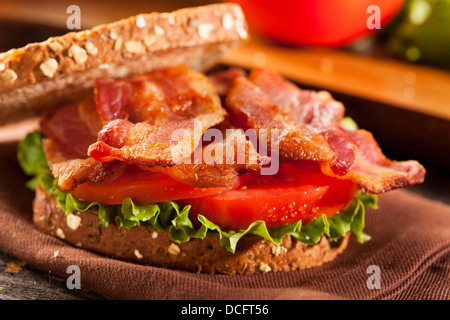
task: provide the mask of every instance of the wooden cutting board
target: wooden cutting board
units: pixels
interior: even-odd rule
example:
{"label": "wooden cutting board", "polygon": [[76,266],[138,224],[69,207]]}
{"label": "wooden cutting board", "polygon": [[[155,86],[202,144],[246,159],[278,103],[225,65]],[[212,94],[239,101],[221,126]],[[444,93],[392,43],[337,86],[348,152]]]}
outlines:
{"label": "wooden cutting board", "polygon": [[319,88],[323,88],[373,100],[409,110],[423,113],[444,119],[450,120],[450,72],[386,58],[376,58],[340,50],[305,48],[292,48],[275,45],[254,35],[251,41],[234,51],[227,54],[223,59],[225,63],[241,65],[249,67],[263,65],[277,70],[289,78],[302,83],[306,83]]}

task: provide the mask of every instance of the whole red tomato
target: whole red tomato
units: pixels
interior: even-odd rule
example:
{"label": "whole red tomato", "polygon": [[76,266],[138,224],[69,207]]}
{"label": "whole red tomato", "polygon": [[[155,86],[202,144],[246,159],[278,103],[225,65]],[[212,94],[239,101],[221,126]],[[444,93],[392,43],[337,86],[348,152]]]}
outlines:
{"label": "whole red tomato", "polygon": [[369,29],[366,22],[374,12],[367,13],[369,5],[378,5],[381,27],[401,8],[404,0],[278,0],[229,0],[241,5],[251,29],[263,34],[268,37],[283,43],[298,45],[325,46],[344,46],[355,39],[378,29]]}

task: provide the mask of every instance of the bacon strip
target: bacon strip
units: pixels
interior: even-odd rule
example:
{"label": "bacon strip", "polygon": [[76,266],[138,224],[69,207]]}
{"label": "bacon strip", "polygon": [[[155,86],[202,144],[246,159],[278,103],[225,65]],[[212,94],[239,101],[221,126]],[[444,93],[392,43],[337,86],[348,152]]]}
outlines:
{"label": "bacon strip", "polygon": [[97,106],[98,112],[105,126],[99,134],[98,141],[89,147],[88,154],[95,159],[102,162],[107,162],[116,160],[150,167],[157,166],[172,166],[178,163],[183,159],[190,156],[198,144],[202,134],[209,128],[222,122],[226,113],[214,88],[205,75],[191,71],[184,67],[174,67],[161,70],[144,75],[122,80],[98,80],[96,88]]}
{"label": "bacon strip", "polygon": [[[92,100],[86,100],[76,104],[69,104],[58,109],[53,113],[48,113],[41,118],[40,125],[41,131],[47,139],[52,139],[54,144],[57,144],[53,148],[54,151],[58,150],[62,159],[86,158],[88,146],[97,140],[97,135],[101,128],[101,122],[96,112],[95,105]],[[50,161],[51,163],[56,161]]]}
{"label": "bacon strip", "polygon": [[305,128],[314,134],[322,136],[334,153],[333,159],[327,160],[332,171],[337,175],[343,175],[352,169],[354,158],[354,153],[352,145],[339,125],[344,116],[345,109],[342,103],[335,101],[329,93],[325,91],[302,90],[292,83],[283,78],[280,74],[272,72],[267,69],[258,68],[252,71],[249,77],[250,80],[269,96],[272,102],[276,105],[279,112],[286,114],[293,123],[299,127]]}
{"label": "bacon strip", "polygon": [[323,129],[338,126],[340,122],[344,117],[345,109],[342,103],[335,101],[328,92],[324,91],[303,90],[299,89],[296,85],[288,81],[279,74],[266,69],[256,68],[250,74],[248,79],[268,95],[278,111],[288,115],[290,119],[298,125],[305,126],[311,129]]}
{"label": "bacon strip", "polygon": [[210,143],[204,142],[195,150],[189,159],[184,159],[182,163],[171,167],[155,167],[151,170],[164,173],[172,177],[177,180],[195,187],[204,188],[219,186],[233,186],[237,184],[239,175],[248,172],[255,172],[260,170],[262,165],[269,160],[265,157],[261,157],[256,150],[253,145],[246,137],[243,130],[234,128],[229,123],[225,122],[214,128],[208,130],[206,134],[210,133],[212,135],[211,131],[216,129],[214,139],[219,138]]}
{"label": "bacon strip", "polygon": [[[355,160],[353,169],[343,176],[344,179],[350,179],[358,184],[362,191],[376,194],[395,189],[407,187],[424,181],[425,169],[421,164],[414,160],[402,161],[392,161],[385,157],[372,134],[365,130],[355,130],[353,131],[346,131],[346,135],[355,147]],[[329,167],[322,163],[321,166],[323,172],[327,174],[333,174],[329,171]]]}
{"label": "bacon strip", "polygon": [[279,143],[281,159],[285,161],[300,160],[311,160],[321,162],[322,171],[326,174],[352,180],[359,185],[362,190],[373,193],[378,193],[422,182],[426,171],[417,161],[408,161],[398,162],[389,160],[384,156],[372,135],[365,130],[347,131],[339,126],[345,112],[342,104],[332,99],[330,94],[323,92],[314,92],[300,89],[280,75],[263,69],[255,69],[247,79],[241,77],[236,79],[227,98],[227,107],[236,119],[243,122],[245,126],[259,130],[263,129],[283,131]]}
{"label": "bacon strip", "polygon": [[120,162],[114,162],[102,163],[92,158],[88,158],[84,159],[74,159],[56,163],[51,167],[52,174],[58,181],[58,185],[60,189],[67,192],[74,190],[78,185],[88,181],[95,185],[102,184],[114,180],[122,174],[128,166],[126,163]]}
{"label": "bacon strip", "polygon": [[257,86],[246,78],[241,77],[236,79],[226,99],[226,105],[231,114],[231,121],[237,125],[246,129],[253,128],[258,136],[263,136],[265,131],[267,134],[267,145],[270,150],[274,140],[272,134],[276,131],[279,141],[279,152],[281,158],[289,160],[302,160],[325,161],[331,160],[334,156],[334,152],[323,136],[309,129],[305,126],[298,125],[290,115],[281,111],[273,102],[268,95]]}
{"label": "bacon strip", "polygon": [[97,134],[101,127],[100,120],[96,112],[95,105],[90,99],[76,104],[67,105],[57,110],[53,116],[47,115],[42,118],[40,125],[42,131],[45,137],[43,143],[44,152],[53,175],[58,181],[59,187],[64,191],[72,191],[77,185],[88,181],[94,184],[98,184],[105,183],[114,179],[124,172],[128,165],[125,163],[114,162],[110,163],[102,163],[94,159],[87,156],[87,150],[88,146],[97,140]]}
{"label": "bacon strip", "polygon": [[228,93],[233,84],[235,78],[248,76],[242,68],[233,67],[223,71],[219,71],[212,74],[208,75],[208,78],[217,90],[217,94],[222,97],[225,97]]}

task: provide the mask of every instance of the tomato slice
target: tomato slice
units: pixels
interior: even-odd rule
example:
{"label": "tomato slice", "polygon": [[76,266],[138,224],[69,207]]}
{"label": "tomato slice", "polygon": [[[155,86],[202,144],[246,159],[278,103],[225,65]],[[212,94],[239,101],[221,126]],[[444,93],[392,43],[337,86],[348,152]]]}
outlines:
{"label": "tomato slice", "polygon": [[258,173],[247,173],[240,177],[239,182],[236,186],[224,188],[196,188],[179,182],[164,174],[136,169],[130,169],[113,181],[99,185],[93,185],[88,182],[80,185],[75,189],[71,193],[79,199],[89,202],[99,202],[105,204],[121,204],[125,198],[130,197],[137,203],[151,203],[175,200],[182,206],[191,205],[190,218],[195,224],[197,215],[201,214],[218,225],[224,230],[234,230],[245,229],[254,221],[263,220],[269,228],[295,222],[301,220],[304,224],[323,214],[330,217],[349,205],[359,188],[352,181],[327,176],[322,173],[318,163],[308,162],[290,162],[281,164],[277,174],[270,176],[263,176]]}
{"label": "tomato slice", "polygon": [[70,193],[79,199],[88,202],[99,202],[103,204],[110,205],[121,204],[123,200],[129,197],[137,203],[145,204],[159,202],[163,202],[186,198],[194,198],[207,196],[230,190],[239,186],[239,184],[233,187],[213,188],[196,188],[182,183],[164,174],[155,172],[141,170],[134,168],[130,168],[116,179],[107,183],[99,185],[94,185],[88,182],[79,185]]}
{"label": "tomato slice", "polygon": [[245,229],[254,221],[263,220],[269,228],[295,222],[301,220],[304,224],[323,214],[329,217],[335,214],[349,205],[359,188],[353,182],[324,175],[321,171],[317,163],[300,162],[296,163],[281,163],[278,173],[272,176],[262,176],[258,173],[249,173],[241,177],[241,187],[230,191],[200,198],[183,199],[178,202],[183,205],[191,205],[190,215],[191,221],[197,221],[196,216],[201,214],[225,230],[234,230]]}

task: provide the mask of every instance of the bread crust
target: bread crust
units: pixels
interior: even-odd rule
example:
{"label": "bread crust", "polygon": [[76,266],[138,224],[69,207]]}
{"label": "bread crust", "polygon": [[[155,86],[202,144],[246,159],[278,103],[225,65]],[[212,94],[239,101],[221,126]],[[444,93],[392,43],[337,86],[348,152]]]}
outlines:
{"label": "bread crust", "polygon": [[177,10],[171,13],[156,13],[142,14],[112,23],[98,26],[89,30],[69,33],[63,36],[50,38],[43,42],[30,44],[20,49],[13,49],[0,54],[0,125],[21,120],[39,114],[43,108],[77,99],[87,94],[93,86],[95,77],[124,77],[137,73],[148,72],[155,69],[173,65],[189,65],[193,70],[204,71],[213,66],[218,60],[222,53],[230,49],[248,38],[248,28],[241,9],[237,4],[225,3]]}
{"label": "bread crust", "polygon": [[67,215],[58,205],[55,198],[38,186],[33,206],[34,212],[33,218],[34,223],[40,230],[50,235],[55,236],[72,245],[102,254],[117,259],[144,264],[199,273],[244,274],[285,271],[314,267],[333,260],[348,246],[349,233],[340,242],[331,244],[324,236],[317,245],[306,245],[291,237],[285,237],[280,245],[276,245],[269,241],[255,236],[245,237],[240,240],[235,254],[228,252],[225,248],[220,246],[219,239],[217,235],[208,235],[203,239],[193,239],[185,243],[175,243],[169,239],[167,232],[161,232],[147,226],[143,226],[127,229],[112,223],[107,227],[99,225],[100,220],[95,212],[75,212]]}

